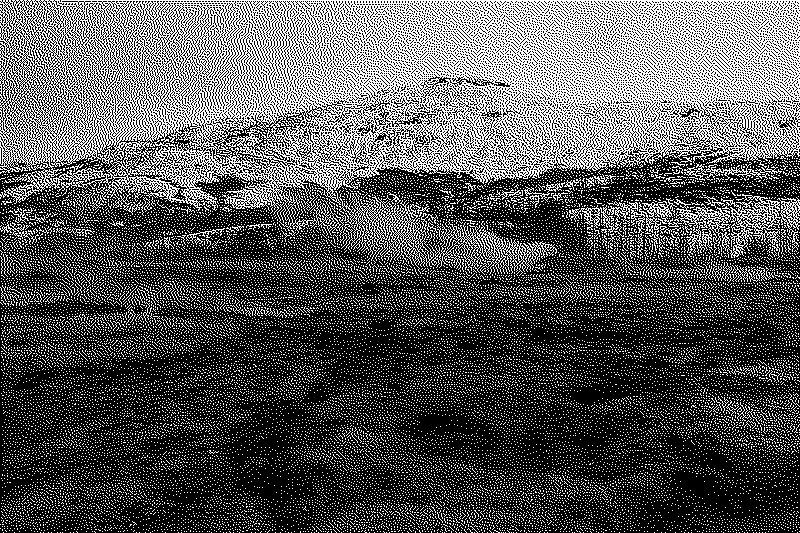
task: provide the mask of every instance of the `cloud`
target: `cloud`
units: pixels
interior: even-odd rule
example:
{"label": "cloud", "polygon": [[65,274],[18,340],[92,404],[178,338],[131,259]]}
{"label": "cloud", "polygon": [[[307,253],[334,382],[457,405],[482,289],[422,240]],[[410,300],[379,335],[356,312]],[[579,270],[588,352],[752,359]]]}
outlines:
{"label": "cloud", "polygon": [[276,221],[287,224],[303,218],[312,219],[315,233],[322,245],[376,262],[391,262],[412,266],[451,269],[473,274],[502,275],[517,275],[537,270],[542,260],[557,253],[556,247],[546,243],[523,243],[498,236],[479,224],[460,221],[441,221],[429,216],[415,214],[402,203],[383,200],[357,190],[345,187],[332,191],[310,184],[300,188],[287,188],[272,208],[272,214]]}

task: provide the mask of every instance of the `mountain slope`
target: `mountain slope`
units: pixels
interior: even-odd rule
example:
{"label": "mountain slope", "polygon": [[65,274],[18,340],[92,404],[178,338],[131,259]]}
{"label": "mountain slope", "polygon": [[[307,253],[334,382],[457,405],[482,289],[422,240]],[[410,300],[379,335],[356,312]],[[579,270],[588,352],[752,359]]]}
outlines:
{"label": "mountain slope", "polygon": [[[625,210],[629,217],[645,219],[658,207],[705,209],[710,214],[725,208],[735,220],[746,216],[739,208],[763,199],[780,202],[783,225],[794,226],[800,187],[800,102],[715,102],[703,106],[662,103],[567,104],[534,101],[505,84],[473,79],[434,78],[420,85],[337,103],[271,121],[257,118],[230,120],[187,128],[151,142],[127,142],[109,148],[91,158],[62,165],[6,168],[1,173],[3,234],[14,241],[36,238],[47,231],[76,231],[94,235],[112,235],[129,243],[144,243],[227,228],[225,240],[272,225],[268,233],[286,239],[310,229],[327,232],[365,203],[364,198],[376,196],[413,214],[421,212],[442,219],[482,221],[495,233],[520,241],[546,240],[564,246],[604,230],[591,210]],[[387,216],[394,206],[372,215]],[[791,241],[793,237],[784,231],[779,238]],[[441,231],[434,221],[427,231]],[[708,231],[721,232],[718,224]]]}

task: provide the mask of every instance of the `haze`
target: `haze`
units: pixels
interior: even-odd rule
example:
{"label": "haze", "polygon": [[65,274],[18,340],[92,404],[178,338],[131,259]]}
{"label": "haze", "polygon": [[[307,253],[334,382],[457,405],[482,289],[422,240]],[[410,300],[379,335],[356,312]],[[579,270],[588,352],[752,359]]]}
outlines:
{"label": "haze", "polygon": [[416,83],[432,76],[470,76],[501,80],[543,99],[590,101],[648,100],[709,101],[800,99],[800,34],[794,22],[800,18],[800,4],[420,4],[380,5],[224,4],[208,5],[154,4],[3,4],[0,122],[4,141],[0,146],[0,163],[70,160],[86,157],[121,140],[154,138],[188,125],[225,117],[286,114],[353,96]]}

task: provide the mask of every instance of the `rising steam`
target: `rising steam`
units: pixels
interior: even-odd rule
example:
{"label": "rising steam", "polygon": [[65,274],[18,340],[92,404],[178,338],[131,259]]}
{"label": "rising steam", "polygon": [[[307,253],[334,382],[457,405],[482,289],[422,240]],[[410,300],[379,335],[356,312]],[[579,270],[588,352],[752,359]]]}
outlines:
{"label": "rising steam", "polygon": [[460,222],[441,221],[431,217],[417,215],[401,203],[380,199],[355,189],[345,187],[332,191],[310,184],[300,188],[290,188],[285,190],[280,200],[274,204],[272,215],[278,223],[288,224],[301,219],[312,219],[314,230],[324,244],[340,251],[357,255],[376,262],[393,262],[411,266],[452,269],[472,274],[503,275],[517,275],[541,269],[541,260],[556,254],[555,246],[545,243],[523,243],[498,236],[479,225]]}

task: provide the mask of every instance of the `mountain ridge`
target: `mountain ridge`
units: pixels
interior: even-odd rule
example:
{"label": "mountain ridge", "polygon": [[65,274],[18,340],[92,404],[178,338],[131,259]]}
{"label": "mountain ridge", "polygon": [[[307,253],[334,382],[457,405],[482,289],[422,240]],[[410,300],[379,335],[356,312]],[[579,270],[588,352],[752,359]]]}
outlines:
{"label": "mountain ridge", "polygon": [[[2,229],[6,238],[30,238],[44,226],[96,230],[131,225],[137,216],[153,214],[136,223],[153,227],[133,241],[207,231],[228,218],[249,217],[246,226],[273,221],[276,209],[286,211],[287,191],[311,182],[323,188],[311,194],[311,207],[293,218],[282,215],[288,227],[316,217],[321,204],[320,191],[358,190],[440,219],[523,225],[535,218],[543,202],[560,202],[563,212],[622,203],[688,202],[707,206],[719,200],[734,202],[741,197],[769,197],[790,201],[798,198],[800,147],[800,102],[716,102],[703,106],[661,102],[639,103],[573,104],[537,101],[500,82],[467,78],[432,78],[421,84],[338,102],[268,121],[258,118],[229,119],[187,127],[154,140],[118,143],[87,159],[52,166],[4,168],[0,173]],[[525,240],[517,230],[505,236]]]}

